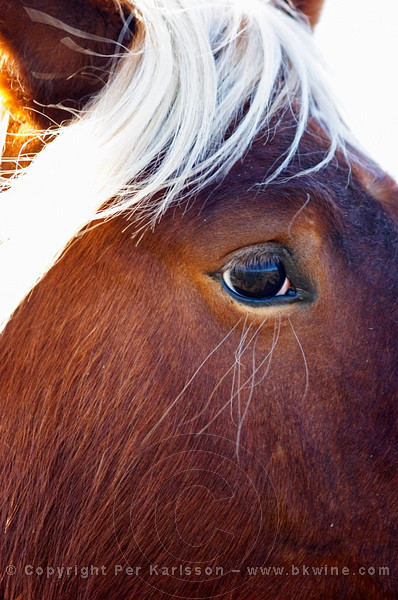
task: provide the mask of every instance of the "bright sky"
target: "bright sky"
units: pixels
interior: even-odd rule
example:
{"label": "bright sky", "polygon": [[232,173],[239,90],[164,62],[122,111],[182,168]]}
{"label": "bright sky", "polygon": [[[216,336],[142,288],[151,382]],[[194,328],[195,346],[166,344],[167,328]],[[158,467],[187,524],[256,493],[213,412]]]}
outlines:
{"label": "bright sky", "polygon": [[398,0],[325,0],[325,6],[321,21],[316,30],[317,43],[325,59],[342,111],[347,123],[361,144],[380,165],[398,180]]}

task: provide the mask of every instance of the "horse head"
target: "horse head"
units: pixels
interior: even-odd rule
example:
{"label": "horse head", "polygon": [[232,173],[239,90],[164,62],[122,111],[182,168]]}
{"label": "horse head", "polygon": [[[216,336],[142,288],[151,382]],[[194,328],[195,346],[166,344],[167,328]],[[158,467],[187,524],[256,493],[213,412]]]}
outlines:
{"label": "horse head", "polygon": [[4,327],[0,349],[1,599],[38,600],[225,597],[244,599],[393,598],[392,560],[394,491],[394,396],[396,389],[397,266],[395,261],[397,186],[364,154],[337,113],[312,41],[311,29],[320,17],[321,0],[295,2],[171,0],[5,0],[0,2],[1,82],[4,140],[0,224],[1,322]]}

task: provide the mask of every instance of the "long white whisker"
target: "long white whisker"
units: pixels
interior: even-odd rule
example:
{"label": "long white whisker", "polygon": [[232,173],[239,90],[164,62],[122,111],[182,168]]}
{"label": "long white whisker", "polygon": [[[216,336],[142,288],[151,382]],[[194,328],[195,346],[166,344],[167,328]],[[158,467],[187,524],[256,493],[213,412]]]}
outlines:
{"label": "long white whisker", "polygon": [[[210,404],[217,390],[232,370],[235,370],[236,366],[236,358],[233,363],[222,376],[213,389],[204,407],[192,418],[187,420],[180,423],[180,427],[181,426],[188,424],[194,421],[202,415]],[[253,340],[256,336],[262,325],[267,320],[265,319],[262,324],[258,327],[249,340],[246,344],[241,352],[241,357],[246,352]],[[231,396],[233,393],[233,385],[232,387]]]}
{"label": "long white whisker", "polygon": [[239,422],[237,430],[236,441],[236,453],[238,464],[239,462],[239,452],[241,435],[243,423],[246,416],[250,407],[253,395],[254,389],[254,381],[256,369],[255,362],[255,352],[257,337],[253,344],[252,361],[252,371],[250,392],[247,400],[245,408]]}
{"label": "long white whisker", "polygon": [[211,357],[222,345],[230,336],[235,329],[236,329],[240,322],[240,319],[219,343],[207,356],[202,362],[177,396],[168,407],[165,411],[162,416],[143,439],[143,443],[148,440],[148,439],[160,425],[175,406],[182,397],[194,380],[203,367]]}
{"label": "long white whisker", "polygon": [[[245,329],[246,323],[247,323],[248,315],[246,315],[239,344],[237,349],[235,353],[235,361],[233,379],[232,385],[232,389],[234,389],[235,381],[235,374],[237,370],[237,377],[236,377],[238,389],[239,391],[240,385],[241,363],[242,350],[243,344],[251,328],[251,323],[246,331]],[[238,421],[239,421],[241,409],[240,398],[239,392],[237,396],[238,414]],[[233,405],[231,401],[230,411],[231,413],[231,421],[235,424],[233,413]]]}
{"label": "long white whisker", "polygon": [[288,229],[288,234],[290,237],[291,233],[291,229],[294,222],[300,214],[305,208],[308,204],[311,199],[311,198],[310,194],[307,194],[307,198],[306,200],[300,208],[295,214],[290,222]]}
{"label": "long white whisker", "polygon": [[272,359],[273,354],[279,339],[280,332],[281,326],[281,315],[279,315],[279,322],[278,329],[276,329],[276,316],[275,318],[274,331],[272,344],[271,349],[269,353],[260,366],[261,367],[267,359],[268,363],[265,372],[255,385],[256,386],[260,385],[264,380],[268,374],[270,367]]}
{"label": "long white whisker", "polygon": [[289,323],[293,333],[301,352],[303,359],[305,371],[305,387],[303,395],[303,399],[304,399],[308,391],[309,383],[309,372],[307,360],[301,343],[298,337],[291,321],[290,317],[288,317]]}
{"label": "long white whisker", "polygon": [[[238,392],[235,392],[229,399],[217,412],[214,416],[199,433],[203,433],[218,417],[230,404],[236,396]],[[264,364],[272,354],[278,340],[276,340],[268,354],[266,356],[255,369],[254,373],[245,381],[241,388],[242,390],[245,387],[262,367]],[[265,323],[267,319],[265,319],[260,327]]]}

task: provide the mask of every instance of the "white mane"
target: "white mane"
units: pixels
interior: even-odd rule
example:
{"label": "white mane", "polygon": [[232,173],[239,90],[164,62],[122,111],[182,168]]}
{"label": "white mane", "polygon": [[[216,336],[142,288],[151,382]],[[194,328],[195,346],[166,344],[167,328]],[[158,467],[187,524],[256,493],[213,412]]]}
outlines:
{"label": "white mane", "polygon": [[[5,325],[15,309],[53,264],[70,241],[83,226],[98,218],[145,206],[154,220],[158,219],[176,198],[181,198],[188,188],[198,190],[225,174],[244,154],[258,133],[269,129],[271,119],[294,102],[299,108],[295,138],[283,162],[264,184],[281,174],[295,153],[310,116],[317,121],[330,139],[330,152],[313,170],[319,169],[332,158],[337,148],[343,149],[348,136],[332,101],[309,29],[282,0],[272,3],[264,0],[135,0],[131,4],[140,23],[133,48],[119,61],[116,73],[87,109],[68,126],[61,128],[57,136],[23,173],[10,182],[0,198],[0,278],[2,289],[0,304],[0,329]],[[46,22],[46,14],[34,10],[30,17]],[[47,15],[48,26],[61,26]],[[97,214],[106,201],[108,208]]]}

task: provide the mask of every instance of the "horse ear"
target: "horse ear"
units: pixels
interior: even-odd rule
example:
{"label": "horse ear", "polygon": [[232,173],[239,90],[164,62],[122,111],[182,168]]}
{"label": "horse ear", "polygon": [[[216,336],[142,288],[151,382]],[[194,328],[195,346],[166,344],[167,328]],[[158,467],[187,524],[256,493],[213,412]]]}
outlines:
{"label": "horse ear", "polygon": [[308,18],[313,29],[319,20],[322,9],[323,8],[324,0],[292,0],[293,5]]}
{"label": "horse ear", "polygon": [[70,117],[70,112],[57,106],[61,104],[69,108],[78,109],[96,92],[103,86],[114,63],[115,56],[121,53],[121,43],[128,44],[127,35],[122,35],[124,20],[120,3],[112,0],[0,0],[0,91],[3,103],[14,118],[45,127],[54,121],[58,123]]}

